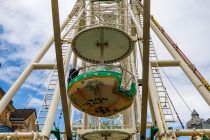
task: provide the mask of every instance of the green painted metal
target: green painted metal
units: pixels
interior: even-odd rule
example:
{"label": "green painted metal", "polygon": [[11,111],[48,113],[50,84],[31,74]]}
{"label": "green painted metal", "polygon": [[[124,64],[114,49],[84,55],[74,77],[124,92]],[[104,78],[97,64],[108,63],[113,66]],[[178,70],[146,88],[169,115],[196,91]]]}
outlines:
{"label": "green painted metal", "polygon": [[55,130],[51,130],[51,133],[58,139],[56,140],[61,140],[60,131],[57,127]]}
{"label": "green painted metal", "polygon": [[152,127],[151,129],[151,133],[150,134],[151,140],[154,140],[154,137],[157,132],[158,132],[158,128],[156,127]]}

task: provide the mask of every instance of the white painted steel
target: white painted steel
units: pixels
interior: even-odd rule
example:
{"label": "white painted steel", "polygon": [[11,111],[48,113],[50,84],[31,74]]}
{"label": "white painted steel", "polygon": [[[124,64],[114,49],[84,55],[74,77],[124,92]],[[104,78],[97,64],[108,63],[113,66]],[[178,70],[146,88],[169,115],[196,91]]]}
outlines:
{"label": "white painted steel", "polygon": [[25,139],[33,139],[34,136],[37,136],[38,138],[39,134],[40,133],[34,132],[1,132],[0,135],[0,139],[18,139],[16,138]]}
{"label": "white painted steel", "polygon": [[[138,82],[138,78],[137,75],[138,75],[136,67],[134,63],[134,52],[135,54],[134,50],[131,54],[131,65],[133,66],[132,71],[132,72],[134,75],[135,82],[136,86],[137,93],[135,97],[135,99],[136,109],[135,109],[137,114],[137,118],[136,122],[139,124],[140,124],[141,116],[141,102],[140,97],[138,92],[139,92]],[[137,48],[136,45],[135,48]]]}
{"label": "white painted steel", "polygon": [[177,136],[204,136],[202,135],[210,136],[210,129],[194,129],[180,130],[179,129],[175,130],[176,137]]}

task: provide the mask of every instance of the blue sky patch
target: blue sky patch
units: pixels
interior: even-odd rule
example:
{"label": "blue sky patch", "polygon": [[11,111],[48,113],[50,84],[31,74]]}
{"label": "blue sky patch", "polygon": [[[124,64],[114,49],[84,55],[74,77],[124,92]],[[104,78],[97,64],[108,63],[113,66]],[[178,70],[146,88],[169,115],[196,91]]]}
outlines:
{"label": "blue sky patch", "polygon": [[3,24],[2,26],[0,23],[0,34],[3,34],[4,32]]}

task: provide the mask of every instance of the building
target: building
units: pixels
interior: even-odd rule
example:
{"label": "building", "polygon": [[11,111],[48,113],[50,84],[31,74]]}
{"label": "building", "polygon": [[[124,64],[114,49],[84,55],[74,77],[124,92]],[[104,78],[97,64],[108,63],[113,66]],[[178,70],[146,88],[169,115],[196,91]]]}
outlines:
{"label": "building", "polygon": [[210,118],[208,119],[204,122],[204,128],[206,129],[210,129]]}
{"label": "building", "polygon": [[[5,125],[10,127],[11,129],[12,127],[12,123],[13,122],[9,121],[10,113],[14,112],[15,111],[15,107],[14,107],[12,102],[9,103],[9,104],[5,109],[1,115],[0,113],[0,125]],[[5,93],[3,89],[0,87],[0,100],[4,95]]]}
{"label": "building", "polygon": [[193,128],[198,129],[202,129],[203,128],[204,120],[200,118],[198,113],[194,110],[193,111],[191,115],[193,117],[188,121],[186,125],[188,129],[195,129]]}
{"label": "building", "polygon": [[[0,116],[0,132],[10,132],[15,131],[24,132],[37,131],[38,129],[39,128],[35,125],[36,117],[36,110],[34,109],[16,109],[13,105],[11,101],[9,104]],[[3,89],[0,86],[0,100],[4,95],[5,93]]]}
{"label": "building", "polygon": [[[199,117],[199,115],[194,109],[191,115],[193,117],[188,121],[186,125],[188,129],[210,129],[210,118],[205,121]],[[210,140],[210,138],[204,135],[203,137],[197,136],[193,136],[192,135],[191,140]]]}

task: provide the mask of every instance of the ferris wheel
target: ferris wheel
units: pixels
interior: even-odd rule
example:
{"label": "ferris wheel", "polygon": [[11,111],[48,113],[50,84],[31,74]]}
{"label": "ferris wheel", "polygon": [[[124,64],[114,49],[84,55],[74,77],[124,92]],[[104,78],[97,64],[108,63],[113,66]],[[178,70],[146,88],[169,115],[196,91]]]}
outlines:
{"label": "ferris wheel", "polygon": [[[210,105],[210,87],[208,83],[160,25],[156,19],[150,13],[150,0],[145,0],[144,2],[136,0],[77,0],[72,10],[60,27],[59,20],[58,1],[52,0],[52,9],[54,34],[30,65],[26,68],[14,84],[0,102],[0,114],[5,108],[27,77],[32,71],[37,69],[41,70],[50,69],[47,86],[43,96],[43,100],[34,123],[40,128],[41,132],[19,132],[0,134],[0,138],[10,136],[10,138],[18,138],[49,139],[51,134],[59,104],[61,98],[64,121],[65,128],[65,132],[57,132],[65,139],[104,140],[146,139],[146,129],[150,129],[150,139],[176,139],[180,136],[197,136],[201,137],[210,135],[210,129],[198,129],[178,130],[170,129],[169,125],[178,121],[184,129],[184,127],[181,120],[175,108],[162,78],[161,67],[180,67],[192,82],[208,105]],[[156,49],[150,34],[152,29],[159,39],[167,49],[173,58],[173,60],[159,60],[157,54]],[[39,63],[50,47],[55,47],[56,56],[56,60],[54,64]],[[151,117],[151,123],[147,119],[147,113],[149,109]],[[142,77],[139,73],[139,69],[142,69]],[[75,115],[75,111],[79,112],[80,116]]]}

